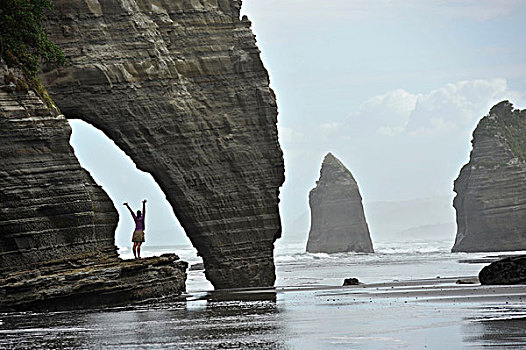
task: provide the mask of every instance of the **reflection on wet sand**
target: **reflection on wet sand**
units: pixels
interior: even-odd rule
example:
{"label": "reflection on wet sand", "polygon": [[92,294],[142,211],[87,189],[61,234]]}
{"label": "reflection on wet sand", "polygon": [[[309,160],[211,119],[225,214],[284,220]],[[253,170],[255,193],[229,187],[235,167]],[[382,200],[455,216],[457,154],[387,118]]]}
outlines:
{"label": "reflection on wet sand", "polygon": [[280,317],[275,301],[275,293],[264,293],[209,293],[198,298],[192,299],[185,303],[179,303],[167,305],[158,305],[154,308],[150,307],[144,309],[126,311],[122,310],[109,311],[92,315],[89,320],[90,325],[98,325],[105,324],[108,325],[91,335],[91,342],[100,344],[107,348],[117,347],[124,348],[132,348],[136,346],[144,348],[208,349],[217,347],[228,348],[284,348],[282,333],[279,331]]}
{"label": "reflection on wet sand", "polygon": [[77,311],[54,313],[22,313],[0,314],[0,348],[19,349],[38,348],[83,349],[163,349],[201,349],[224,348],[291,349],[359,348],[364,349],[479,348],[483,346],[503,346],[526,345],[526,306],[522,304],[523,286],[487,288],[475,285],[458,285],[453,278],[363,285],[351,287],[301,287],[258,290],[236,290],[196,293],[188,297],[186,302],[158,303],[100,310]]}
{"label": "reflection on wet sand", "polygon": [[465,335],[464,342],[475,347],[523,348],[526,343],[526,305],[520,303],[500,305],[496,304],[480,310],[479,312],[480,316],[475,318],[467,319],[468,323],[463,326],[463,332]]}
{"label": "reflection on wet sand", "polygon": [[154,349],[165,348],[190,349],[233,348],[268,348],[277,349],[284,348],[283,336],[280,331],[281,320],[276,303],[276,295],[273,290],[259,291],[212,292],[183,302],[76,312],[4,315],[5,321],[0,324],[0,331],[7,337],[0,341],[0,348],[49,348],[72,349],[88,348],[121,349],[143,348]]}

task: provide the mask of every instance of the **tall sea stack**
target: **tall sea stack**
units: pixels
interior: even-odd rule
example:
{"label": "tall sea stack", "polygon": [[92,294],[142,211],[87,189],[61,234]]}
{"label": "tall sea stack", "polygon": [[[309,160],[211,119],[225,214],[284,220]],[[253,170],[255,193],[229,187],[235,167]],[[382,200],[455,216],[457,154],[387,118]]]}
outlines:
{"label": "tall sea stack", "polygon": [[362,204],[362,200],[357,183],[349,170],[332,154],[328,152],[323,161],[319,178],[314,189],[310,190],[309,201],[311,209],[311,226],[306,251],[313,253],[323,252],[327,253],[348,252],[352,251],[370,253],[374,252],[372,243]]}
{"label": "tall sea stack", "polygon": [[457,235],[452,252],[474,252],[526,250],[526,110],[516,110],[509,101],[503,101],[491,108],[489,114],[481,119],[473,134],[472,149],[469,162],[461,170],[454,184],[454,190],[457,194],[453,203],[456,210],[457,226]]}

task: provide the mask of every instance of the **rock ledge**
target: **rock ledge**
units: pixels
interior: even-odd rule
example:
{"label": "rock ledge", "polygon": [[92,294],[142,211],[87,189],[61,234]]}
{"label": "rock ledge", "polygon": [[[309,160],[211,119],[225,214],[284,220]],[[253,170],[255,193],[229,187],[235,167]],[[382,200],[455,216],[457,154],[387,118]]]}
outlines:
{"label": "rock ledge", "polygon": [[77,259],[73,258],[50,263],[40,269],[13,272],[0,279],[0,311],[38,310],[49,311],[94,307],[124,305],[130,303],[162,298],[175,298],[185,291],[185,284],[187,263],[179,260],[178,256],[174,254],[165,254],[159,257],[146,258],[139,260],[119,260],[109,259],[105,262],[92,263],[81,258]]}

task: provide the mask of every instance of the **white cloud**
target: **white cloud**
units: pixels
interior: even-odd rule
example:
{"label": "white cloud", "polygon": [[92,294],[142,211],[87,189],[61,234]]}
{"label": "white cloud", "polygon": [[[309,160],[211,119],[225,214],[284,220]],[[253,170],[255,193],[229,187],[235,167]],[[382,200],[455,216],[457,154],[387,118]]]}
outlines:
{"label": "white cloud", "polygon": [[490,80],[481,80],[461,81],[449,84],[424,94],[415,94],[399,89],[369,99],[360,105],[357,111],[350,116],[347,122],[347,129],[352,130],[355,125],[361,125],[360,132],[367,131],[383,135],[394,136],[405,133],[414,136],[436,134],[458,130],[472,129],[479,119],[489,111],[490,107],[502,100],[508,99],[513,103],[520,105],[524,102],[524,95],[509,89],[505,79],[494,79]]}
{"label": "white cloud", "polygon": [[295,130],[289,127],[282,126],[278,124],[278,133],[280,141],[280,143],[292,143],[305,142],[307,139],[304,133]]}
{"label": "white cloud", "polygon": [[434,90],[427,94],[420,95],[408,122],[404,130],[413,135],[444,132],[448,132],[457,129],[471,129],[483,115],[487,114],[491,106],[505,99],[512,99],[516,94],[508,89],[507,84],[505,79],[494,79],[490,80],[480,80],[462,81],[447,85],[441,88]]}
{"label": "white cloud", "polygon": [[361,104],[354,118],[367,118],[369,122],[369,127],[385,135],[395,135],[403,131],[404,127],[408,123],[411,113],[414,109],[418,96],[401,89],[398,89],[385,94],[376,96],[368,100]]}
{"label": "white cloud", "polygon": [[341,123],[333,122],[331,123],[323,123],[320,125],[320,129],[322,137],[325,139],[335,132],[339,130],[342,126],[342,124]]}

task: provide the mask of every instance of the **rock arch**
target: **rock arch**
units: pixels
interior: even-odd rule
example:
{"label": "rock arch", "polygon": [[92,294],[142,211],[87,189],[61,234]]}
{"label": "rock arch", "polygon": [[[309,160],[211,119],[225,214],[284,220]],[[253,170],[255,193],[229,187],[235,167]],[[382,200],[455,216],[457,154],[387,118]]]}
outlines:
{"label": "rock arch", "polygon": [[174,214],[165,194],[155,182],[150,174],[139,171],[134,162],[107,137],[104,133],[93,126],[80,120],[69,120],[72,130],[70,142],[80,163],[103,188],[111,199],[119,214],[119,219],[115,234],[115,244],[120,247],[130,247],[131,232],[134,228],[134,223],[131,219],[128,211],[121,203],[128,202],[133,209],[140,209],[142,199],[148,199],[148,219],[147,246],[174,245],[190,245],[188,238]]}
{"label": "rock arch", "polygon": [[3,162],[0,186],[0,311],[28,310],[51,310],[123,304],[166,296],[176,297],[185,291],[185,284],[187,263],[182,261],[173,253],[161,257],[123,261],[118,258],[114,240],[117,212],[106,194],[80,165],[69,143],[71,129],[65,117],[47,105],[32,91],[17,90],[11,82],[26,79],[20,70],[7,68],[0,59],[0,133],[3,141],[0,145],[0,158]]}
{"label": "rock arch", "polygon": [[47,24],[52,39],[65,53],[69,63],[64,68],[44,72],[42,78],[52,97],[66,117],[81,119],[101,130],[134,160],[140,170],[149,172],[164,191],[185,231],[204,261],[207,277],[216,288],[270,286],[274,284],[273,242],[282,235],[278,204],[279,189],[284,180],[283,159],[277,136],[277,106],[248,21],[239,20],[240,1],[207,0],[198,3],[180,0],[171,2],[129,1],[99,1],[99,6],[89,6],[85,3],[56,0],[54,13]]}

